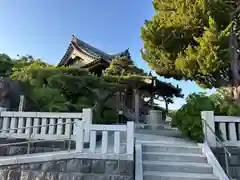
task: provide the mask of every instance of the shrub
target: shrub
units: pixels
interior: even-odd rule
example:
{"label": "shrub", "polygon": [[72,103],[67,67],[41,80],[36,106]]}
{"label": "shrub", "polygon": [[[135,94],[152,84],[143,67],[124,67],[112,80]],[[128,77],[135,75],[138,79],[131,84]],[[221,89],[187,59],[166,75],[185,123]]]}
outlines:
{"label": "shrub", "polygon": [[176,116],[177,110],[169,110],[168,112],[168,116],[172,118],[170,119],[172,119],[170,123],[171,123],[171,127],[177,127]]}
{"label": "shrub", "polygon": [[108,108],[104,107],[106,108],[103,108],[101,115],[101,116],[102,117],[98,118],[97,119],[96,112],[94,114],[94,118],[93,116],[94,122],[94,123],[99,124],[116,124],[118,121],[118,115],[116,109],[112,109]]}
{"label": "shrub", "polygon": [[[185,104],[177,111],[175,115],[172,115],[173,121],[172,123],[177,126],[184,136],[186,136],[193,140],[198,142],[202,142],[204,137],[203,132],[203,126],[201,116],[201,111],[214,111],[215,115],[234,116],[239,116],[240,114],[240,107],[239,105],[234,103],[227,97],[222,94],[224,93],[219,92],[212,95],[208,96],[204,93],[194,93],[188,96]],[[222,132],[216,132],[219,136]]]}
{"label": "shrub", "polygon": [[116,124],[118,121],[118,116],[116,110],[110,109],[106,109],[108,110],[104,110],[103,115],[103,121],[104,119],[103,123],[106,124]]}
{"label": "shrub", "polygon": [[190,94],[187,98],[186,104],[183,105],[177,112],[174,120],[177,126],[184,136],[186,136],[195,141],[200,142],[203,140],[202,123],[200,112],[203,111],[208,110],[212,110],[214,109],[214,105],[209,97],[202,93],[196,94],[198,93]]}

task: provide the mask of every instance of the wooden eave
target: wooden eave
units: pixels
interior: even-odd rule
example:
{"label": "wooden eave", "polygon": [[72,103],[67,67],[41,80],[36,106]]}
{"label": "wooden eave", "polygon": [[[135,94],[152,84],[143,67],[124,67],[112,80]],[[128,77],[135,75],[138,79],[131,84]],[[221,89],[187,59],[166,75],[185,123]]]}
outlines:
{"label": "wooden eave", "polygon": [[74,48],[72,44],[70,43],[64,55],[58,65],[59,66],[66,65],[68,63],[69,59],[69,55],[73,52]]}
{"label": "wooden eave", "polygon": [[74,51],[74,49],[80,53],[81,53],[93,59],[94,60],[86,65],[90,64],[89,65],[93,63],[94,65],[94,63],[99,61],[100,62],[102,60],[108,63],[110,63],[110,60],[108,60],[104,59],[99,56],[95,56],[92,54],[88,52],[74,42],[71,42],[67,50],[62,59],[58,65],[59,66],[65,65],[69,65],[70,57],[69,59],[70,54]]}
{"label": "wooden eave", "polygon": [[85,49],[81,47],[74,42],[71,42],[74,48],[81,53],[82,53],[87,56],[95,60],[102,58],[99,56],[95,56],[85,50],[83,50]]}
{"label": "wooden eave", "polygon": [[103,63],[107,65],[110,65],[108,64],[110,63],[105,60],[101,58],[97,59],[87,64],[82,66],[82,68],[90,68],[100,65],[98,64],[103,64]]}

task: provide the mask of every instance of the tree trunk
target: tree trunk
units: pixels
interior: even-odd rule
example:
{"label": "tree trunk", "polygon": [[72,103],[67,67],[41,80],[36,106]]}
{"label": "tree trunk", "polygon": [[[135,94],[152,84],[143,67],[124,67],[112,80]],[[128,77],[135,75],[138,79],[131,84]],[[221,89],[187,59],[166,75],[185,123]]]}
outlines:
{"label": "tree trunk", "polygon": [[222,88],[226,94],[228,96],[235,102],[238,104],[240,104],[240,85],[238,86],[226,87]]}
{"label": "tree trunk", "polygon": [[233,15],[232,14],[232,20],[233,24],[231,28],[230,36],[229,41],[229,55],[231,62],[230,60],[231,67],[230,65],[231,71],[231,76],[230,81],[232,82],[229,82],[230,86],[224,88],[222,88],[226,90],[228,96],[235,102],[239,104],[240,104],[240,66],[239,41],[237,29],[238,29],[238,22],[236,18],[234,18],[234,15],[235,13],[239,13],[239,7]]}
{"label": "tree trunk", "polygon": [[165,104],[166,112],[168,113],[169,108],[168,107],[168,101],[165,100]]}

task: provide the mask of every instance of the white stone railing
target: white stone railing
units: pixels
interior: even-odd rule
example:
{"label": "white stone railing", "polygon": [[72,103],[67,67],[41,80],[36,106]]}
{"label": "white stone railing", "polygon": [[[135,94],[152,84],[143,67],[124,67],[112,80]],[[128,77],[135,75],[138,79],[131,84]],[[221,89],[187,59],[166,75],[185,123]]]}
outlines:
{"label": "white stone railing", "polygon": [[135,179],[138,180],[143,180],[143,170],[142,155],[143,157],[142,150],[142,144],[140,143],[136,143],[135,146]]}
{"label": "white stone railing", "polygon": [[215,147],[219,145],[215,136],[211,131],[212,131],[217,135],[218,135],[222,142],[225,146],[240,146],[240,117],[230,116],[215,116],[213,111],[203,111],[201,114],[202,119],[206,121],[209,126],[209,128],[205,126],[204,125],[203,129],[205,136],[205,138],[209,144],[210,146]]}
{"label": "white stone railing", "polygon": [[[69,138],[70,134],[72,140],[75,140],[76,129],[75,129],[73,124],[78,121],[82,121],[86,132],[89,132],[89,127],[92,122],[92,113],[91,109],[83,109],[83,113],[64,113],[42,112],[22,112],[4,111],[0,112],[0,138],[28,139],[31,137],[31,139],[43,139],[47,140],[64,139]],[[84,141],[89,143],[89,133],[85,133]]]}
{"label": "white stone railing", "polygon": [[[83,109],[83,113],[56,113],[34,112],[16,112],[4,111],[0,112],[0,138],[26,139],[26,142],[4,144],[0,144],[0,147],[21,144],[28,144],[27,154],[30,154],[30,144],[39,141],[55,141],[67,140],[69,141],[68,150],[70,152],[71,141],[75,141],[76,147],[75,152],[85,157],[97,159],[110,159],[133,160],[134,152],[134,122],[129,122],[125,125],[106,125],[92,124],[92,109]],[[89,148],[84,148],[84,142],[89,142],[90,146]],[[101,140],[97,142],[97,134],[102,136]]]}
{"label": "white stone railing", "polygon": [[[89,153],[94,155],[95,156],[106,156],[106,160],[110,156],[114,155],[116,158],[129,160],[133,160],[134,152],[134,122],[127,122],[127,124],[125,125],[104,125],[92,124],[89,126],[90,136],[90,144]],[[81,121],[76,122],[76,130],[77,134],[76,135],[78,138],[76,142],[76,151],[78,152],[82,152],[84,151],[83,142],[83,138],[85,131]],[[96,136],[97,136],[97,132],[101,132],[102,136],[101,143],[100,141],[100,146],[97,145]],[[110,140],[110,133],[113,133],[113,140]]]}

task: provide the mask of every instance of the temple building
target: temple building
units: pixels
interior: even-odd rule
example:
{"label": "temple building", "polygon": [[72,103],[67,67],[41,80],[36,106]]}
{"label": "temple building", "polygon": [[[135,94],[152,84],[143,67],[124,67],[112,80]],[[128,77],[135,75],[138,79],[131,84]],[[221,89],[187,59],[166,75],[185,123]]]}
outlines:
{"label": "temple building", "polygon": [[[115,107],[129,119],[143,122],[148,114],[150,109],[155,109],[158,107],[153,104],[154,95],[157,93],[163,96],[167,96],[171,93],[177,96],[181,97],[181,89],[175,87],[168,83],[163,82],[159,81],[156,77],[149,76],[144,84],[142,84],[136,89],[129,89],[122,93],[117,93],[108,103],[110,107]],[[110,55],[92,46],[87,43],[82,41],[73,35],[69,45],[65,53],[58,66],[73,66],[81,68],[85,68],[96,75],[101,76],[103,70],[104,70],[108,67],[112,60],[120,56],[129,56],[130,58],[130,53],[128,49],[118,53]],[[146,101],[144,98],[147,96],[151,97],[151,101]],[[164,109],[163,111],[163,117],[164,115]]]}
{"label": "temple building", "polygon": [[89,71],[98,75],[101,75],[102,71],[108,67],[111,62],[112,59],[114,59],[119,56],[124,55],[129,53],[128,49],[122,52],[112,55],[110,55],[100,50],[99,50],[92,46],[80,40],[76,37],[73,35],[70,43],[63,57],[58,65],[59,66],[74,66],[82,68],[87,68]]}

